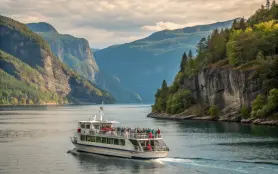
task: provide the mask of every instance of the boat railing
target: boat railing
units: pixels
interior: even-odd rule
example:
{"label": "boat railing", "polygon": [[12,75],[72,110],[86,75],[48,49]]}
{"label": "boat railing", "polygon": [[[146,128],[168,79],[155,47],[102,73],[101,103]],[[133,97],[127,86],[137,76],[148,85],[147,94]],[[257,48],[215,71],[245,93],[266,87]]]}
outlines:
{"label": "boat railing", "polygon": [[91,135],[96,135],[112,137],[118,137],[126,139],[149,139],[158,138],[162,138],[161,134],[152,134],[151,136],[147,133],[139,133],[123,131],[110,131],[94,130],[90,130],[89,133]]}

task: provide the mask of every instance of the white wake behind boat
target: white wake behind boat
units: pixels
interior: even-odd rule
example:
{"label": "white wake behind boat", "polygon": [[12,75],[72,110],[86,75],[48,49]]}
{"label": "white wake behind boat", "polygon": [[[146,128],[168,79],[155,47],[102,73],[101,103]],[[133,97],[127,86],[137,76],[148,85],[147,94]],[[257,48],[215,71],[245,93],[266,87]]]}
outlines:
{"label": "white wake behind boat", "polygon": [[[112,156],[128,158],[150,159],[163,158],[168,155],[169,149],[163,140],[159,129],[155,130],[151,129],[130,128],[116,127],[115,124],[120,123],[115,121],[102,120],[103,113],[101,106],[101,111],[95,115],[93,119],[88,121],[79,121],[77,130],[71,138],[72,143],[75,145],[77,151],[79,151],[98,154]],[[97,115],[99,115],[99,119],[97,119]]]}

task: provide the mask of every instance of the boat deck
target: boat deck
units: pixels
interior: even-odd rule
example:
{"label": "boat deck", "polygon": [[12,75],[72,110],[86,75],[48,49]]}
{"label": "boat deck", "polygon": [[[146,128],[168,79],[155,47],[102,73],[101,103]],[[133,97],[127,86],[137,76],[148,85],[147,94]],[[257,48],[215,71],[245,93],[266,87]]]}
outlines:
{"label": "boat deck", "polygon": [[90,130],[87,132],[83,132],[83,134],[95,136],[103,136],[107,137],[116,138],[114,137],[125,139],[134,139],[138,140],[143,139],[162,139],[162,138],[161,134],[150,134],[146,132],[144,133],[139,133],[128,131],[113,131],[95,130]]}

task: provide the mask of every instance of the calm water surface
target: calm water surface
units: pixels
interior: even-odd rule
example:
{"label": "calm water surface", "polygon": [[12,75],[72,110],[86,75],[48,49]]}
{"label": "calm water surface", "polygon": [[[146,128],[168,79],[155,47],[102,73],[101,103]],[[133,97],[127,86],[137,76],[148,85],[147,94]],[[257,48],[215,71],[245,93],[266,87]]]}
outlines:
{"label": "calm water surface", "polygon": [[278,173],[278,128],[274,127],[247,125],[243,125],[236,123],[225,123],[201,121],[182,121],[184,122],[159,120],[148,118],[145,117],[151,110],[150,106],[142,105],[107,105],[105,108],[105,117],[111,120],[115,120],[120,121],[122,126],[139,127],[160,128],[166,142],[170,148],[170,152],[168,157],[164,159],[149,160],[145,161],[108,157],[82,153],[72,154],[66,152],[74,148],[69,138],[76,129],[78,120],[87,120],[91,116],[93,112],[98,110],[98,106],[65,106],[61,107],[21,108],[10,110],[0,108],[0,174],[14,174],[18,173],[25,174],[50,173],[65,174],[86,173],[90,174],[107,173],[119,174],[126,173],[150,173],[155,174],[186,173],[201,174],[206,173],[210,174],[237,173],[248,173],[269,174]]}

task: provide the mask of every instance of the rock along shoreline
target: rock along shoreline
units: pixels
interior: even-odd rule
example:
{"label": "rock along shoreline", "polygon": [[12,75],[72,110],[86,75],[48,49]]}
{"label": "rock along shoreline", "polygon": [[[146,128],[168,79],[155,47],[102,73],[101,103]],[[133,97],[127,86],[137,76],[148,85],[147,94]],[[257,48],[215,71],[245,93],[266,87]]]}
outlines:
{"label": "rock along shoreline", "polygon": [[225,116],[217,118],[214,119],[209,116],[202,116],[202,117],[195,115],[186,115],[183,113],[172,115],[165,113],[152,112],[147,115],[147,117],[152,118],[158,119],[173,120],[198,120],[215,121],[232,122],[236,122],[246,124],[266,125],[278,126],[278,120],[257,119],[252,118],[246,119],[241,119],[240,117],[236,116]]}

